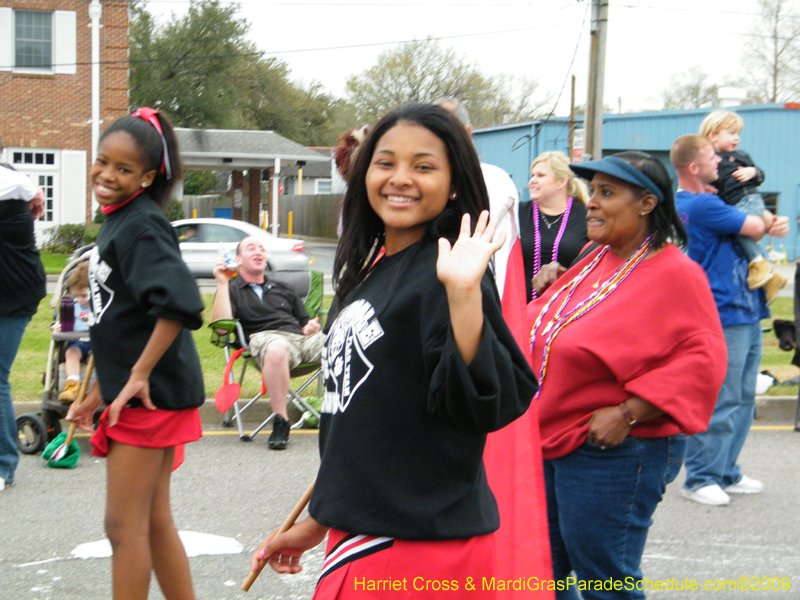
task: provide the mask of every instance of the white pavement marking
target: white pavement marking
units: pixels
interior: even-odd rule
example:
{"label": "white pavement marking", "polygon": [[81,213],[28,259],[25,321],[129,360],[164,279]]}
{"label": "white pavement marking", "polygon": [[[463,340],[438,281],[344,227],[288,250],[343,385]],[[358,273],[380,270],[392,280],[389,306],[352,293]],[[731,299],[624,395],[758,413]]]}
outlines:
{"label": "white pavement marking", "polygon": [[[235,539],[211,534],[189,531],[179,531],[179,535],[189,558],[204,555],[238,554],[243,551],[243,545]],[[14,565],[14,569],[40,565],[67,560],[97,558],[108,558],[112,555],[110,544],[107,539],[81,544],[71,551],[70,556],[66,557],[60,557]],[[40,570],[38,574],[48,572]]]}
{"label": "white pavement marking", "polygon": [[[235,539],[204,533],[188,531],[179,531],[179,535],[186,551],[188,557],[194,557],[204,555],[238,554],[243,551],[243,545]],[[106,558],[111,556],[111,546],[107,539],[81,544],[70,552],[73,557],[85,559],[92,558]]]}

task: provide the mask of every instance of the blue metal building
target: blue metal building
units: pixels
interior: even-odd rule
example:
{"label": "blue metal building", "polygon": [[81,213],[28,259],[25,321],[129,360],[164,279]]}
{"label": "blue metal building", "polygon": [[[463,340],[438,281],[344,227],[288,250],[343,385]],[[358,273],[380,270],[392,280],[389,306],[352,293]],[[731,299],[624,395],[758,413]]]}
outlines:
{"label": "blue metal building", "polygon": [[[745,123],[739,147],[750,154],[756,164],[765,171],[766,178],[760,189],[770,208],[789,218],[791,231],[785,240],[764,240],[762,244],[772,243],[775,250],[785,250],[788,259],[793,260],[800,256],[800,235],[798,224],[800,213],[800,112],[797,105],[770,104],[734,107],[730,109],[739,113]],[[542,152],[550,150],[568,151],[569,119],[564,116],[479,129],[472,132],[481,161],[504,168],[512,177],[520,193],[521,200],[528,200],[527,184],[532,160]],[[603,136],[603,154],[607,155],[626,150],[642,150],[657,156],[665,165],[676,182],[674,173],[669,162],[669,151],[675,139],[684,134],[698,132],[701,121],[712,109],[688,110],[604,115]],[[583,127],[582,117],[575,126]]]}

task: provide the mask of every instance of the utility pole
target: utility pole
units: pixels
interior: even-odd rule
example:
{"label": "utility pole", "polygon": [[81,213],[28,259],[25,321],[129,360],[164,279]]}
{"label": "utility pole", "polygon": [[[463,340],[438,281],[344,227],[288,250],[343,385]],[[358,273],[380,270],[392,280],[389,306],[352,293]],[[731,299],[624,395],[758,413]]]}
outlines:
{"label": "utility pole", "polygon": [[571,101],[570,106],[569,129],[569,151],[568,155],[571,161],[573,160],[574,146],[575,113],[575,91],[576,79],[575,75],[572,75],[571,80]]}
{"label": "utility pole", "polygon": [[586,149],[590,154],[590,160],[596,160],[602,158],[602,136],[605,60],[607,40],[608,10],[608,0],[592,0],[592,10],[590,48],[590,68],[586,116],[585,120],[586,136]]}
{"label": "utility pole", "polygon": [[[99,137],[99,132],[101,116],[100,111],[100,32],[102,12],[102,7],[99,0],[92,0],[89,9],[91,32],[91,140],[92,164],[95,162]],[[97,204],[96,198],[92,192],[91,210],[88,216],[89,222],[93,217]]]}

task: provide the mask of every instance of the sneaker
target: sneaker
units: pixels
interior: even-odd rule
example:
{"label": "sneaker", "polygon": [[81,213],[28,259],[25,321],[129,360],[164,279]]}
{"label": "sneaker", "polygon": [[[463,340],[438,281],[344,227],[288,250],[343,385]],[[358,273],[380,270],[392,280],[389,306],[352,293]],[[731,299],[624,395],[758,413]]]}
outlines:
{"label": "sneaker", "polygon": [[0,478],[0,491],[3,491],[5,487],[5,479],[1,477]]}
{"label": "sneaker", "polygon": [[756,494],[763,491],[763,485],[760,481],[752,479],[745,475],[742,475],[741,479],[736,483],[724,488],[724,492],[730,494]]}
{"label": "sneaker", "polygon": [[765,285],[770,278],[773,272],[773,270],[769,262],[763,259],[749,263],[749,273],[747,279],[747,285],[750,290],[756,289]]}
{"label": "sneaker", "polygon": [[787,279],[775,271],[764,286],[766,294],[766,301],[770,304],[775,300],[779,291],[786,286]]}
{"label": "sneaker", "polygon": [[80,389],[80,385],[78,381],[72,380],[68,380],[63,391],[59,396],[59,401],[63,403],[70,403],[75,401],[78,397]]}
{"label": "sneaker", "polygon": [[270,449],[281,450],[287,448],[290,429],[289,422],[280,415],[276,414],[273,421],[273,431],[269,438],[268,443]]}
{"label": "sneaker", "polygon": [[694,490],[690,490],[685,488],[681,488],[681,495],[685,498],[701,504],[716,506],[728,505],[731,497],[716,484],[711,484]]}

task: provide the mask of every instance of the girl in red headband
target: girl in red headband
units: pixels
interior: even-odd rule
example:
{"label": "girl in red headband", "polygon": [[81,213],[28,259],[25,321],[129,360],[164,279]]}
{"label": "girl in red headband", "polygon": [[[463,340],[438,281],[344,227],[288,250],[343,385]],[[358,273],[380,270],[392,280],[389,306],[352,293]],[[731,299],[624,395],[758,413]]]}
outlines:
{"label": "girl in red headband", "polygon": [[92,416],[101,404],[107,404],[92,438],[93,454],[107,457],[107,496],[105,526],[112,548],[113,599],[146,599],[153,569],[166,600],[194,599],[188,560],[172,517],[169,496],[170,473],[181,462],[183,445],[202,437],[199,409],[205,397],[201,367],[191,332],[201,326],[203,305],[196,285],[182,259],[175,234],[162,209],[176,180],[182,175],[174,131],[163,115],[145,107],[110,124],[101,137],[91,177],[95,197],[106,215],[90,262],[91,343],[98,379],[80,406],[72,406],[66,418],[91,431]]}

